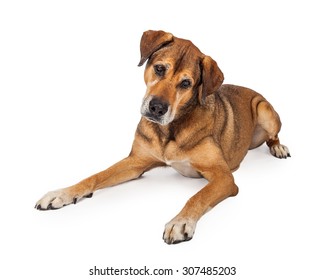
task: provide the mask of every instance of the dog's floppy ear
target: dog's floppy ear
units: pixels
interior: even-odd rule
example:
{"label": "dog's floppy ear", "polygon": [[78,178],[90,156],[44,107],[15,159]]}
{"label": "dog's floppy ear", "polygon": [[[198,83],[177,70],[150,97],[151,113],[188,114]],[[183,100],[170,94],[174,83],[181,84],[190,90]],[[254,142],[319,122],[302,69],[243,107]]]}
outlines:
{"label": "dog's floppy ear", "polygon": [[147,59],[155,52],[161,48],[165,45],[173,41],[173,36],[171,33],[167,33],[163,31],[155,31],[149,30],[145,32],[144,32],[141,39],[140,46],[141,58],[139,63],[138,66],[142,66]]}
{"label": "dog's floppy ear", "polygon": [[222,72],[215,61],[209,56],[205,56],[202,61],[201,63],[202,87],[200,92],[199,93],[199,100],[201,105],[205,105],[205,99],[207,96],[216,92],[223,82],[224,78],[224,76]]}

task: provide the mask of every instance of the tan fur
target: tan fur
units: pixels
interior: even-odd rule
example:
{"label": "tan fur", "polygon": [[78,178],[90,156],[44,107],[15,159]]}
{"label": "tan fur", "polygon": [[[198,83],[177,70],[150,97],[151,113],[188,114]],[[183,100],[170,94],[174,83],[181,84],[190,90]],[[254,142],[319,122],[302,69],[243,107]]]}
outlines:
{"label": "tan fur", "polygon": [[290,156],[288,148],[280,144],[278,136],[281,123],[278,115],[264,97],[250,89],[232,85],[222,85],[223,75],[216,62],[210,57],[205,55],[189,41],[181,39],[163,31],[148,31],[143,34],[140,45],[141,55],[140,66],[148,60],[144,75],[147,88],[142,107],[142,117],[138,125],[130,155],[106,170],[92,176],[71,187],[48,193],[36,203],[36,208],[41,210],[56,209],[71,203],[75,203],[83,197],[89,197],[96,190],[139,177],[145,172],[155,167],[169,165],[173,167],[183,175],[195,177],[202,176],[209,182],[205,187],[187,201],[183,209],[166,225],[163,239],[169,244],[190,240],[193,236],[197,222],[204,213],[229,196],[235,196],[238,192],[238,188],[234,182],[232,172],[238,168],[248,150],[267,142],[272,154],[280,159]]}

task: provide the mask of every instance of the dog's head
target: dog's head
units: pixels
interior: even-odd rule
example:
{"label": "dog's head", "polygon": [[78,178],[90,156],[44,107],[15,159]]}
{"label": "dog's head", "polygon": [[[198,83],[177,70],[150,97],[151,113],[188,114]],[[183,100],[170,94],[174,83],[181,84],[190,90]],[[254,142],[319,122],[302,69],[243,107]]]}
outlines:
{"label": "dog's head", "polygon": [[148,60],[144,74],[144,78],[147,88],[141,109],[141,114],[149,120],[163,125],[167,125],[187,111],[195,105],[199,104],[204,105],[207,96],[216,92],[223,82],[223,74],[214,60],[210,57],[205,55],[190,41],[174,37],[171,33],[167,33],[163,31],[147,31],[143,33],[140,44],[141,58],[138,66],[142,65]]}

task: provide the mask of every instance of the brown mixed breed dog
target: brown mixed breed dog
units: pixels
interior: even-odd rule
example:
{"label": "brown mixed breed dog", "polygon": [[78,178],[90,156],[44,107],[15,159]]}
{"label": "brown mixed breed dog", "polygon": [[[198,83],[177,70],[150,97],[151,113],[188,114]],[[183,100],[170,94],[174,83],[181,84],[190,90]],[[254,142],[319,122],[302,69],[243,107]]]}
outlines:
{"label": "brown mixed breed dog", "polygon": [[232,85],[223,85],[223,74],[214,60],[210,57],[205,55],[190,41],[178,38],[163,31],[146,31],[142,36],[140,45],[141,55],[140,66],[147,62],[144,77],[147,88],[141,108],[142,117],[137,128],[132,148],[129,156],[109,168],[70,187],[49,192],[37,202],[35,207],[40,210],[57,209],[69,204],[75,203],[84,197],[91,197],[94,191],[140,177],[144,172],[159,166],[171,166],[184,176],[195,177],[204,177],[209,183],[189,200],[184,207],[165,227],[163,238],[168,245],[190,240],[193,236],[197,222],[203,214],[223,200],[238,193],[238,188],[234,182],[232,171],[237,169],[249,149],[255,148],[266,142],[270,149],[271,154],[278,158],[285,158],[290,156],[288,148],[280,144],[278,136],[281,124],[278,114],[264,97],[250,89]]}

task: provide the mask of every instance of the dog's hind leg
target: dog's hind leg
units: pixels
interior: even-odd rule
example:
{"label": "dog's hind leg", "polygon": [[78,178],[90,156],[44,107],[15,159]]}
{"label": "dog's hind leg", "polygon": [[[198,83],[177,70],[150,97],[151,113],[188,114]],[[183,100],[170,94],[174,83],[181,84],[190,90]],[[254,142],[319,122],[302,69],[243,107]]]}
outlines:
{"label": "dog's hind leg", "polygon": [[[284,145],[280,144],[280,140],[279,139],[278,134],[281,128],[281,122],[278,114],[273,108],[271,104],[265,100],[258,103],[257,108],[257,127],[255,137],[258,133],[262,137],[266,138],[261,140],[265,141],[269,148],[272,155],[278,158],[285,158],[290,157],[290,153],[288,148]],[[264,133],[261,133],[261,129],[262,129]]]}

